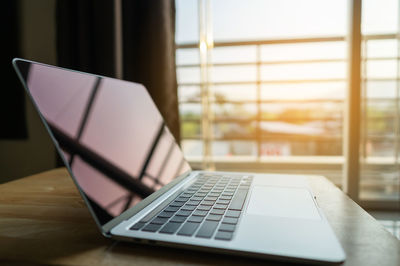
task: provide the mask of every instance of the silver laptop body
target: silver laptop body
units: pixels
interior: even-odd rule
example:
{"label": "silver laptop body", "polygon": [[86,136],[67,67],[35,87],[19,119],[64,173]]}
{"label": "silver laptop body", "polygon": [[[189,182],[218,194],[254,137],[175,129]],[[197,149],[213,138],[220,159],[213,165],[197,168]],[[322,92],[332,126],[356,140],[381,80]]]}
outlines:
{"label": "silver laptop body", "polygon": [[223,253],[291,261],[319,263],[339,263],[345,261],[345,254],[317,203],[304,176],[248,173],[193,171],[183,156],[146,89],[140,84],[70,70],[21,59],[13,59],[13,66],[38,112],[69,172],[103,235],[111,238],[148,244],[169,246]]}

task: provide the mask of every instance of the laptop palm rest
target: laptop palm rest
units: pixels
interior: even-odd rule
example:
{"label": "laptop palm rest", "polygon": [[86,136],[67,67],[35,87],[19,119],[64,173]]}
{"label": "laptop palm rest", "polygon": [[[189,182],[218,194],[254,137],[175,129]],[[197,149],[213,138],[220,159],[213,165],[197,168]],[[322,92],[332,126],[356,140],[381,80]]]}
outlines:
{"label": "laptop palm rest", "polygon": [[295,188],[271,186],[255,186],[252,191],[250,201],[247,210],[247,214],[262,216],[268,216],[290,218],[300,218],[305,219],[320,220],[321,218],[311,195],[307,189],[301,188]]}

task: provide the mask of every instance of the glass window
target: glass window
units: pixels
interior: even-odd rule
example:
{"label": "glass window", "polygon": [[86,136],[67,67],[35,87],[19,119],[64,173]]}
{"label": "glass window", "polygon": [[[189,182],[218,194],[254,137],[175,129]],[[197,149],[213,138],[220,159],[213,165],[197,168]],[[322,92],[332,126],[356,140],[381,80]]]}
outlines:
{"label": "glass window", "polygon": [[[177,0],[177,66],[183,150],[187,156],[227,160],[247,156],[261,163],[275,157],[282,159],[287,157],[312,162],[317,158],[329,161],[323,167],[329,171],[310,167],[310,172],[323,174],[338,184],[342,181],[343,131],[344,109],[348,86],[348,45],[346,37],[348,32],[348,1],[292,0],[209,0],[210,5],[201,5],[195,0]],[[361,149],[361,175],[359,191],[361,199],[388,199],[399,198],[400,159],[400,64],[398,58],[400,44],[396,37],[399,30],[399,0],[380,1],[372,0],[362,0],[362,72]],[[200,7],[206,14],[202,25],[198,14]],[[200,48],[199,39],[208,39]],[[200,26],[207,33],[201,36]],[[181,44],[190,44],[182,48]]]}

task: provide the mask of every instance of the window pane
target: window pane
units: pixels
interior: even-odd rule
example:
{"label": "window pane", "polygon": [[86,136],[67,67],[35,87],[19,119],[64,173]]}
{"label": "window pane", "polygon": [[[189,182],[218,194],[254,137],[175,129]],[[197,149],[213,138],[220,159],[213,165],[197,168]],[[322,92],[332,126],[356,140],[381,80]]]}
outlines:
{"label": "window pane", "polygon": [[385,157],[392,158],[395,154],[395,146],[393,145],[394,141],[395,140],[393,138],[377,137],[374,138],[370,137],[367,139],[366,146],[366,153],[367,157]]}
{"label": "window pane", "polygon": [[397,166],[392,161],[388,160],[382,160],[377,159],[369,161],[371,163],[365,163],[361,170],[361,174],[362,178],[360,181],[361,190],[360,188],[360,198],[364,200],[393,200],[398,201],[400,197],[399,176],[400,172]]}
{"label": "window pane", "polygon": [[212,62],[215,63],[227,63],[234,62],[232,63],[249,62],[256,62],[256,46],[239,46],[237,47],[215,47],[212,51]]}
{"label": "window pane", "polygon": [[292,102],[277,102],[275,103],[261,104],[262,115],[262,119],[267,120],[273,120],[285,122],[291,122],[299,124],[316,120],[335,120],[340,121],[342,118],[342,103],[328,102],[302,102],[298,103]]}
{"label": "window pane", "polygon": [[191,101],[196,101],[200,102],[201,98],[200,86],[186,86],[182,85],[178,87],[178,94],[179,100],[180,102]]}
{"label": "window pane", "polygon": [[192,64],[198,64],[200,63],[199,54],[199,50],[196,48],[193,48],[189,49],[177,49],[176,52],[176,63],[179,67],[179,65]]}
{"label": "window pane", "polygon": [[346,84],[343,80],[343,82],[332,82],[310,83],[284,84],[263,84],[261,88],[261,98],[264,100],[300,100],[323,99],[340,100],[344,99]]}
{"label": "window pane", "polygon": [[346,64],[341,62],[333,62],[331,63],[320,63],[298,64],[290,64],[268,65],[263,65],[261,68],[261,76],[262,80],[267,81],[297,80],[307,80],[330,79],[346,79]]}
{"label": "window pane", "polygon": [[292,154],[292,147],[290,142],[286,141],[269,141],[267,142],[263,142],[261,146],[261,156],[291,156]]}
{"label": "window pane", "polygon": [[203,154],[203,142],[200,140],[182,140],[181,143],[182,148],[185,156],[202,156]]}
{"label": "window pane", "polygon": [[215,156],[255,156],[257,153],[257,146],[255,141],[213,141],[212,144],[212,155]]}
{"label": "window pane", "polygon": [[[367,136],[372,136],[384,138],[394,137],[395,122],[393,118],[394,117],[387,118],[389,117],[377,117],[373,118],[369,118],[367,122]],[[395,154],[392,151],[391,155]]]}
{"label": "window pane", "polygon": [[186,83],[191,84],[196,83],[200,83],[200,68],[198,67],[177,67],[177,76],[178,84]]}
{"label": "window pane", "polygon": [[214,86],[211,88],[212,94],[212,100],[213,100],[219,103],[223,103],[225,101],[256,101],[257,97],[257,93],[256,89],[257,89],[255,85],[238,85],[234,84],[236,85],[222,85]]}
{"label": "window pane", "polygon": [[284,44],[279,44],[265,45],[261,46],[261,61],[287,61],[302,60],[309,59],[307,60],[318,59],[346,59],[347,48],[346,43],[342,41],[338,41],[336,42],[328,42],[306,43]]}
{"label": "window pane", "polygon": [[246,81],[244,82],[255,81],[256,79],[256,66],[215,66],[211,68],[211,80],[214,82],[241,82]]}
{"label": "window pane", "polygon": [[[363,93],[366,97],[362,111],[365,117],[361,128],[362,144],[361,148],[362,154],[360,173],[360,199],[365,200],[400,200],[399,187],[400,170],[395,160],[399,153],[399,147],[398,128],[400,120],[396,105],[397,91],[399,87],[398,78],[398,63],[395,59],[398,55],[398,41],[394,39],[372,40],[373,36],[365,36],[371,40],[365,41],[364,56],[370,59],[364,65],[363,77],[368,79],[363,85]],[[399,0],[393,0],[381,1],[363,0],[362,34],[392,34],[398,32]],[[387,58],[390,60],[372,60],[372,58]]]}
{"label": "window pane", "polygon": [[368,78],[395,78],[397,75],[397,61],[395,60],[374,60],[372,61],[367,61],[366,66],[366,74]]}
{"label": "window pane", "polygon": [[393,99],[376,100],[370,99],[372,100],[367,100],[367,107],[366,105],[367,110],[367,114],[368,118],[378,118],[383,119],[387,117],[389,117],[393,118],[395,109],[395,100]]}
{"label": "window pane", "polygon": [[256,105],[252,104],[244,104],[240,103],[236,104],[231,103],[233,104],[214,104],[212,105],[212,109],[214,113],[216,119],[254,119],[256,115],[257,111],[257,109]]}
{"label": "window pane", "polygon": [[387,0],[383,1],[369,0],[362,0],[362,34],[373,34],[392,33],[397,32],[398,14],[398,0]]}
{"label": "window pane", "polygon": [[261,150],[261,155],[264,156],[340,156],[342,153],[342,140],[339,138],[310,138],[292,137],[294,136],[284,138],[284,136],[276,137],[271,136],[271,140],[266,141],[262,143]]}
{"label": "window pane", "polygon": [[220,139],[224,139],[229,138],[227,139],[244,138],[250,138],[254,139],[255,137],[255,128],[256,124],[251,122],[249,123],[214,123],[213,127],[214,131],[214,138]]}
{"label": "window pane", "polygon": [[197,0],[176,0],[176,31],[175,40],[178,44],[182,43],[186,43],[197,42],[199,39],[198,12],[198,7]]}
{"label": "window pane", "polygon": [[213,24],[213,31],[215,40],[220,41],[247,40],[294,37],[305,36],[313,36],[344,35],[347,29],[347,0],[332,1],[304,0],[300,1],[296,0],[255,0],[251,1],[235,0],[213,0],[211,5]]}
{"label": "window pane", "polygon": [[201,118],[201,105],[199,104],[180,104],[179,107],[179,109],[181,120],[200,120]]}
{"label": "window pane", "polygon": [[398,43],[397,40],[391,39],[387,39],[385,40],[369,40],[366,42],[367,48],[366,46],[367,56],[369,58],[375,58],[384,57],[395,58],[397,55],[397,47]]}
{"label": "window pane", "polygon": [[369,98],[386,98],[390,99],[393,98],[393,100],[396,96],[397,82],[395,81],[369,81],[367,82],[366,83],[366,96]]}
{"label": "window pane", "polygon": [[200,140],[202,133],[201,126],[200,122],[196,122],[182,121],[181,124],[181,134],[182,138],[199,138]]}

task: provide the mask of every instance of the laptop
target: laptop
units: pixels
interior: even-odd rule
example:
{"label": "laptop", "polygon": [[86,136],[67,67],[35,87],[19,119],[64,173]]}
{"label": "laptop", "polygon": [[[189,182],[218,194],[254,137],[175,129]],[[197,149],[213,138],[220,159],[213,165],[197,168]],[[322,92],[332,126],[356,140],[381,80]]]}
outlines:
{"label": "laptop", "polygon": [[147,91],[143,85],[107,77],[80,72],[17,58],[13,60],[13,65],[53,142],[101,232],[105,237],[145,244],[168,246],[269,259],[313,263],[339,263],[345,261],[345,254],[307,183],[306,176],[231,172],[196,171],[192,170]]}

